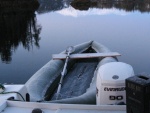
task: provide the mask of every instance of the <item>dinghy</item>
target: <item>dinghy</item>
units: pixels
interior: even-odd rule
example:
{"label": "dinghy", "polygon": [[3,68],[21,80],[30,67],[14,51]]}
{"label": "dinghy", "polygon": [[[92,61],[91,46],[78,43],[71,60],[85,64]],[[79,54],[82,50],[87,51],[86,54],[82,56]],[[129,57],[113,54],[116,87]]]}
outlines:
{"label": "dinghy", "polygon": [[30,78],[25,85],[29,94],[30,94],[30,101],[51,102],[56,103],[77,104],[96,104],[96,83],[97,69],[101,66],[107,63],[112,62],[117,62],[117,60],[116,56],[119,56],[120,54],[116,52],[112,52],[107,48],[101,44],[97,42],[93,41],[89,41],[91,42],[87,42],[74,46],[74,52],[69,56],[69,60],[67,64],[66,70],[63,82],[61,83],[62,85],[59,95],[59,99],[56,99],[57,90],[60,79],[60,77],[65,61],[66,56],[65,51],[64,51],[59,54],[55,54],[53,55],[53,59],[50,61]]}

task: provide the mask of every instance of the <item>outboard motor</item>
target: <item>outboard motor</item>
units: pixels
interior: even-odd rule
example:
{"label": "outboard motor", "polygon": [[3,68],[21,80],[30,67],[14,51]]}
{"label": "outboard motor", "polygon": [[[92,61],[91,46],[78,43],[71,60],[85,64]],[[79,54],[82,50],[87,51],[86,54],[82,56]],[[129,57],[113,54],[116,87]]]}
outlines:
{"label": "outboard motor", "polygon": [[126,103],[125,86],[125,79],[134,75],[134,72],[132,67],[128,64],[121,62],[111,62],[103,65],[98,69],[97,77],[97,81],[96,85],[97,91],[96,97],[97,105],[101,105],[116,104],[121,102]]}

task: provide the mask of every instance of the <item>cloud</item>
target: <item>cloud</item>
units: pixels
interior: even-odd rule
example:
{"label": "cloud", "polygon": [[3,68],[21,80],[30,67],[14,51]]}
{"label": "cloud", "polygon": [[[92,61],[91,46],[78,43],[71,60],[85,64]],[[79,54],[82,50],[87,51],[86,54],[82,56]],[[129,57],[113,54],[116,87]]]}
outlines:
{"label": "cloud", "polygon": [[70,6],[70,7],[62,9],[62,10],[56,12],[58,13],[65,16],[69,16],[76,17],[83,16],[98,15],[110,15],[111,14],[124,16],[128,14],[127,12],[123,10],[119,10],[115,8],[108,9],[104,8],[103,9],[97,8],[89,8],[89,10],[87,11],[83,11],[77,10]]}

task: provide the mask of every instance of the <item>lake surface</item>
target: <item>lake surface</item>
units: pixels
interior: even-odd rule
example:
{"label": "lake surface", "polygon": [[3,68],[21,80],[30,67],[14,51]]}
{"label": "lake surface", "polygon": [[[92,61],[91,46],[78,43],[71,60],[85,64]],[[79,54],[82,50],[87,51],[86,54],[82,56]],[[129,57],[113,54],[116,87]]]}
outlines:
{"label": "lake surface", "polygon": [[39,0],[40,5],[38,7],[37,3],[32,3],[32,10],[29,4],[28,9],[18,6],[18,9],[12,10],[10,3],[6,3],[10,6],[8,10],[6,10],[5,6],[1,5],[0,18],[0,57],[1,55],[0,64],[0,83],[9,83],[20,84],[24,83],[39,69],[44,65],[52,58],[52,54],[58,53],[64,50],[71,45],[73,46],[87,41],[93,40],[98,42],[104,45],[114,52],[119,52],[122,56],[118,57],[119,61],[127,63],[133,66],[135,74],[150,74],[150,32],[150,1],[144,2],[146,1],[141,2],[137,1],[133,2],[129,1],[114,2],[110,1],[99,1],[95,0],[91,1],[87,0],[75,0],[77,1],[69,0],[60,1],[54,0],[49,1],[45,0]]}

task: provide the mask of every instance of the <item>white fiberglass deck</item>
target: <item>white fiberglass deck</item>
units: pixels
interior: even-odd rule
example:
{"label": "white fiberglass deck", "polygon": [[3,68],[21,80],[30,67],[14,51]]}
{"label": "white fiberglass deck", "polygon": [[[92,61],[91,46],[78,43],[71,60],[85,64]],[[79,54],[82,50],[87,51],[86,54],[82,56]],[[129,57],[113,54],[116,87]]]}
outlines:
{"label": "white fiberglass deck", "polygon": [[126,113],[126,106],[124,105],[106,105],[102,106],[94,105],[83,105],[67,104],[58,104],[46,103],[42,103],[26,102],[11,101],[7,101],[2,104],[4,105],[1,105],[0,110],[1,110],[0,113],[2,112],[3,113],[32,113],[32,110],[35,108],[39,108],[45,113]]}
{"label": "white fiberglass deck", "polygon": [[[16,94],[12,93],[8,94],[4,94],[6,95],[0,94],[0,113],[32,113],[32,110],[36,108],[42,109],[43,113],[126,113],[126,106],[124,105],[92,105],[74,104],[63,104],[45,103],[31,102],[15,101],[11,101],[7,100],[8,98],[13,96],[16,100],[17,99],[21,100],[20,96]],[[6,85],[5,88],[6,88],[5,92],[16,91],[21,93],[22,95],[26,93],[26,87],[25,89],[24,85]]]}

